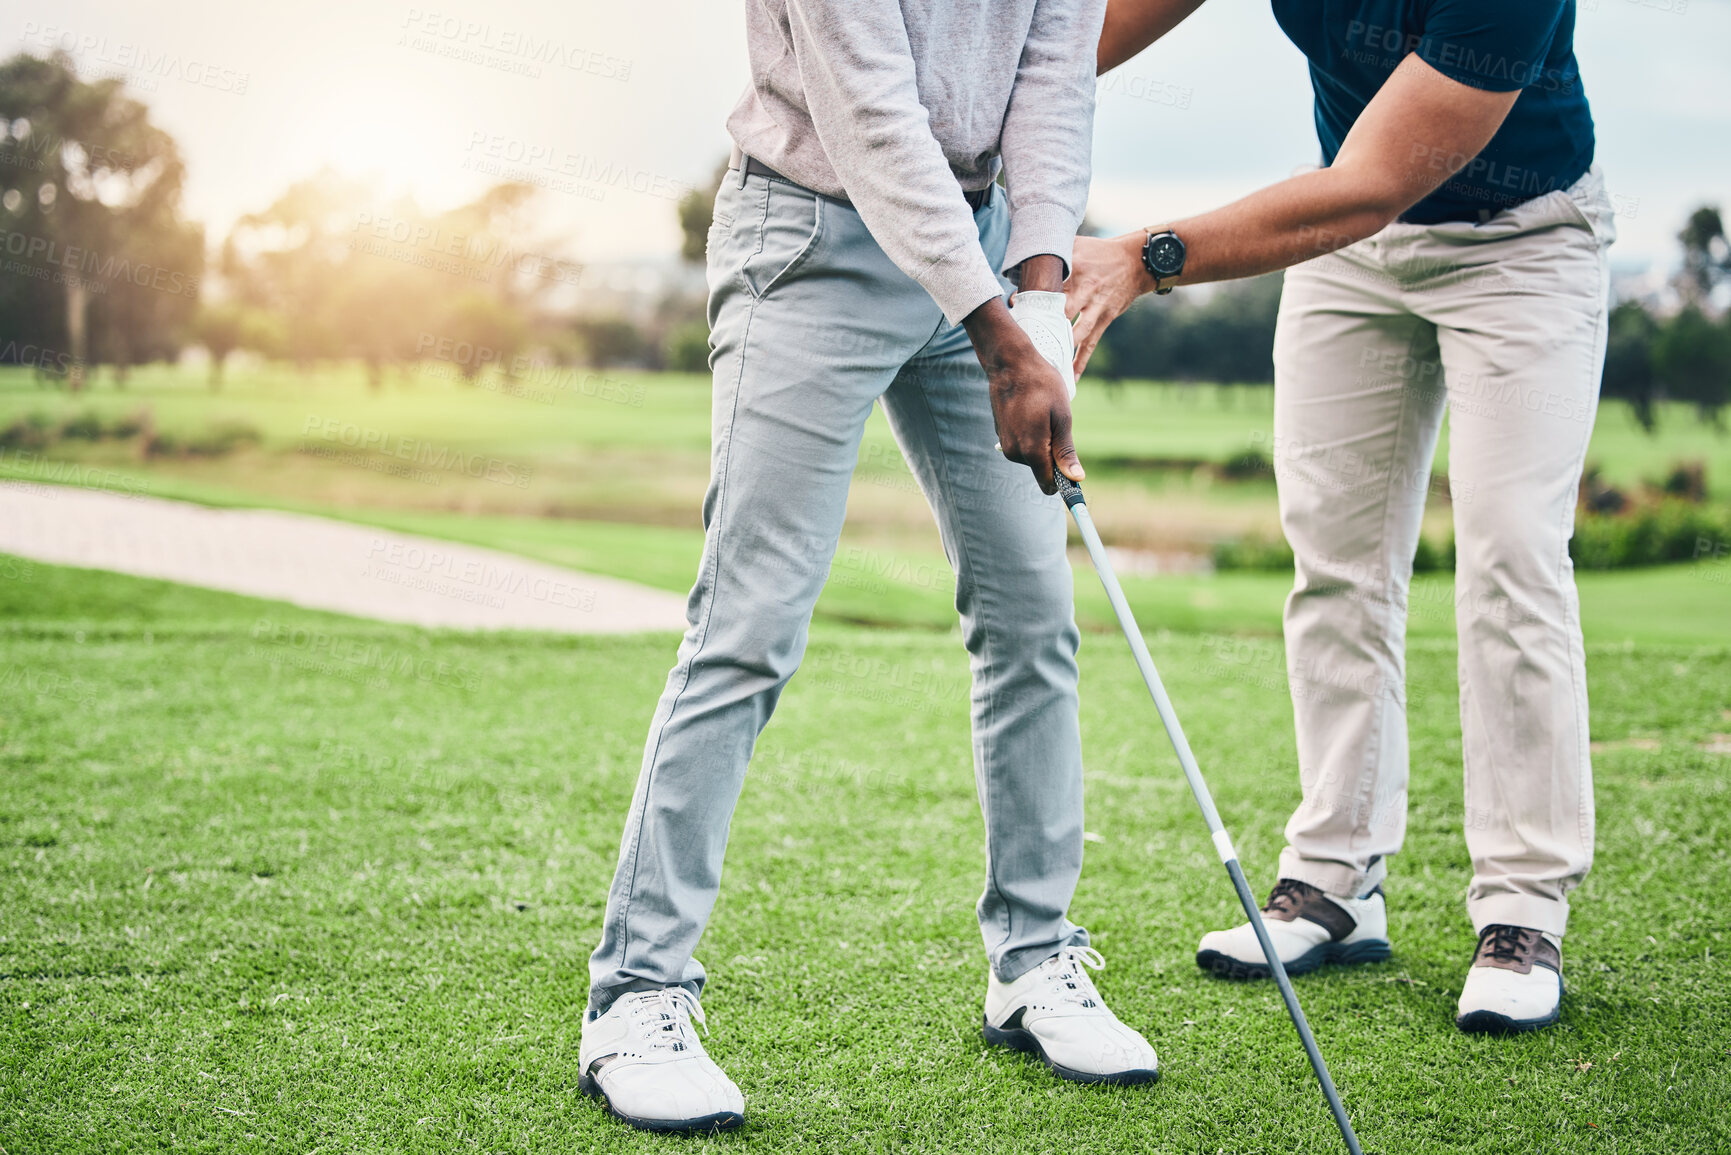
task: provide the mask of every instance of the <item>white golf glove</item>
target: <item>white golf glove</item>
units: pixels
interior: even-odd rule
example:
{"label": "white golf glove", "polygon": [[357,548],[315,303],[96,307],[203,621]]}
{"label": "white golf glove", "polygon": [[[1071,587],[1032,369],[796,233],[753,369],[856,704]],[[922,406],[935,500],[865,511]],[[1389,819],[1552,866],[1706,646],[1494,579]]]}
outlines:
{"label": "white golf glove", "polygon": [[1073,400],[1076,394],[1076,381],[1073,369],[1075,348],[1072,327],[1066,315],[1066,295],[1060,292],[1020,291],[1013,296],[1010,308],[1011,316],[1031,339],[1039,353],[1059,369],[1068,390],[1069,398]]}

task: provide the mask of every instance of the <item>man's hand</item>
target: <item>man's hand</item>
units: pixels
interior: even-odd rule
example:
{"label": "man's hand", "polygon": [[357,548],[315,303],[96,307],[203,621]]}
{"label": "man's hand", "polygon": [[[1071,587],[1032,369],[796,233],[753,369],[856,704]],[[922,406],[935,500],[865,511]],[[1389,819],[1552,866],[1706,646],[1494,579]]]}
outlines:
{"label": "man's hand", "polygon": [[1058,369],[1045,360],[1012,317],[1003,299],[997,297],[976,308],[963,322],[981,364],[987,374],[996,429],[1005,457],[1030,468],[1044,493],[1055,494],[1054,466],[1078,483],[1085,475],[1073,444],[1068,391]]}
{"label": "man's hand", "polygon": [[1139,231],[1108,239],[1078,236],[1074,243],[1071,275],[1063,290],[1068,296],[1068,306],[1076,315],[1074,330],[1076,352],[1074,371],[1079,378],[1106,328],[1143,293],[1153,291],[1155,286],[1142,261],[1141,251],[1146,235]]}

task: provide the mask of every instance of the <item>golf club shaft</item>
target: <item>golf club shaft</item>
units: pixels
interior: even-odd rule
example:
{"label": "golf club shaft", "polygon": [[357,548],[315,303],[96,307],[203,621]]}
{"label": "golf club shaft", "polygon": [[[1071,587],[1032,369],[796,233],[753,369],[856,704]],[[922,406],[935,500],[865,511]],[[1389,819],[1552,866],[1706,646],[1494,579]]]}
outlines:
{"label": "golf club shaft", "polygon": [[1059,473],[1057,486],[1074,519],[1145,682],[1222,861],[1245,910],[1349,1152],[1354,1155],[1363,1153],[1287,974],[1272,943],[1233,846],[1208,789],[1094,525],[1079,486]]}

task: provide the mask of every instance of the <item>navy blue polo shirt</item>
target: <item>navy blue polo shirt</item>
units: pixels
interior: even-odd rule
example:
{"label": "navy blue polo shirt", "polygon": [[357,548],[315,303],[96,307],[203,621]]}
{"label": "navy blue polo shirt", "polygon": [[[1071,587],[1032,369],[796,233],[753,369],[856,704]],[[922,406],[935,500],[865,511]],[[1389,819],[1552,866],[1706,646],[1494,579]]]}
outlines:
{"label": "navy blue polo shirt", "polygon": [[[1520,93],[1508,116],[1485,149],[1400,219],[1413,223],[1484,219],[1504,208],[1573,184],[1593,163],[1595,131],[1572,46],[1576,0],[1273,0],[1274,14],[1283,30],[1308,58],[1315,97],[1315,119],[1325,164],[1330,164],[1357,117],[1409,52],[1452,79],[1483,90]],[[1433,149],[1439,172],[1450,166],[1450,158]]]}

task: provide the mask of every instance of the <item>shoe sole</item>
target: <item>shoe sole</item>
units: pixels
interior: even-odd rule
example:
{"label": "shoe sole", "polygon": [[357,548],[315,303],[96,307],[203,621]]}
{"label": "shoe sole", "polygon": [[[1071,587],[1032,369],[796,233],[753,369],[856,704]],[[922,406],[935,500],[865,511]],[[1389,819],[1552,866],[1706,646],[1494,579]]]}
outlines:
{"label": "shoe sole", "polygon": [[1490,1010],[1478,1010],[1457,1017],[1456,1024],[1458,1029],[1468,1034],[1511,1035],[1534,1031],[1556,1024],[1560,1018],[1560,1005],[1547,1016],[1538,1019],[1518,1020]]}
{"label": "shoe sole", "polygon": [[[1390,943],[1384,940],[1364,940],[1351,944],[1331,942],[1320,944],[1285,965],[1288,976],[1302,975],[1316,970],[1325,964],[1352,965],[1384,961],[1393,956]],[[1264,962],[1245,962],[1222,952],[1210,949],[1199,951],[1195,957],[1199,967],[1218,976],[1236,981],[1247,981],[1272,977],[1271,968]]]}
{"label": "shoe sole", "polygon": [[1156,1082],[1160,1074],[1158,1067],[1102,1074],[1083,1072],[1063,1066],[1050,1058],[1037,1038],[1029,1031],[1019,1028],[1006,1030],[995,1027],[983,1019],[984,1038],[990,1044],[1036,1055],[1053,1073],[1066,1080],[1082,1084],[1103,1085],[1141,1085]]}
{"label": "shoe sole", "polygon": [[583,1074],[579,1079],[579,1089],[582,1093],[602,1099],[609,1113],[633,1127],[648,1132],[672,1134],[709,1133],[735,1129],[743,1125],[744,1119],[741,1113],[726,1111],[689,1119],[677,1120],[644,1119],[619,1111],[612,1103],[596,1079]]}

